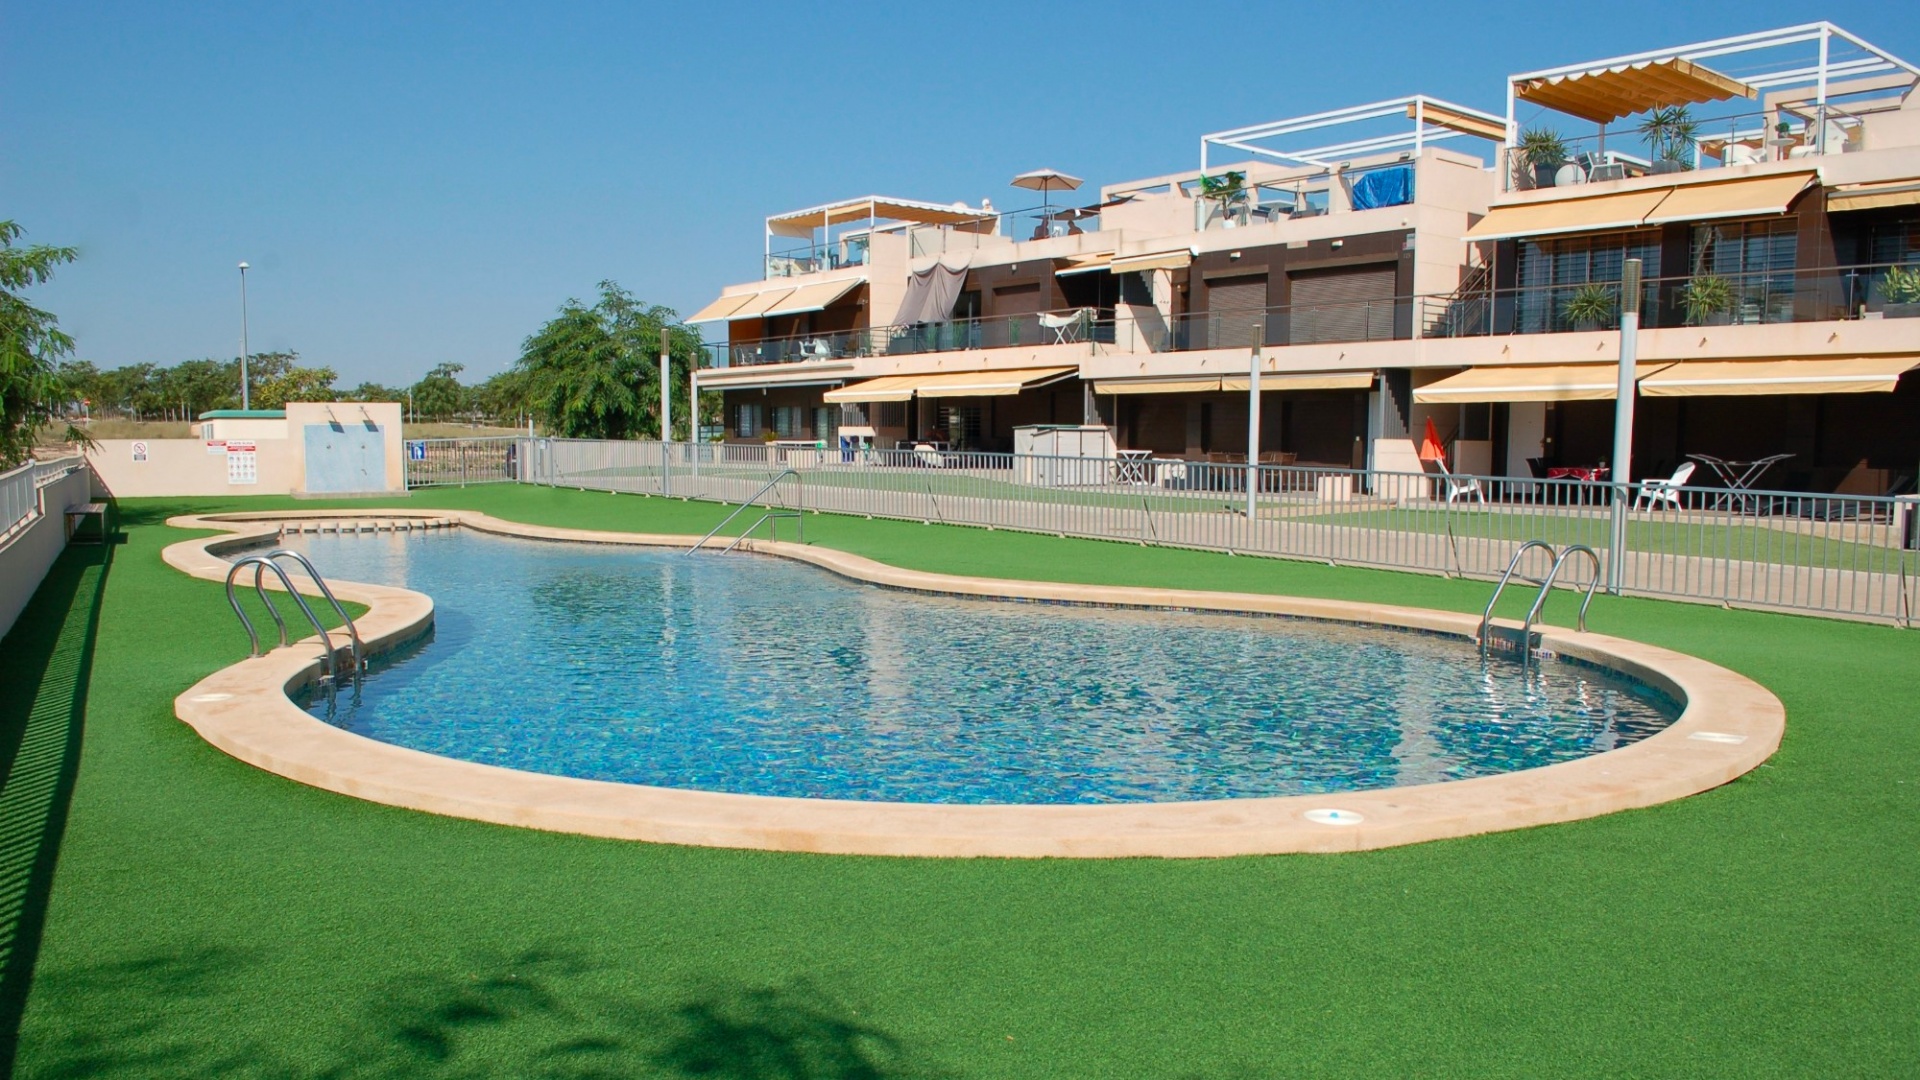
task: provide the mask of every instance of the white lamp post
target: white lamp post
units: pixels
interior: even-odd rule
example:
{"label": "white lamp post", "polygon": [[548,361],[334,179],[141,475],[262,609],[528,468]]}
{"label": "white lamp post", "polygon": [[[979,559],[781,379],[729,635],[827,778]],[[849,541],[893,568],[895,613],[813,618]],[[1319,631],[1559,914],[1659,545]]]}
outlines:
{"label": "white lamp post", "polygon": [[1630,481],[1637,386],[1637,334],[1640,321],[1642,260],[1626,259],[1621,280],[1621,312],[1617,391],[1612,470],[1613,489],[1608,570],[1608,591],[1618,596],[1623,591],[1627,521],[1632,490]]}
{"label": "white lamp post", "polygon": [[241,374],[242,410],[250,410],[250,390],[248,374],[248,360],[249,356],[245,275],[250,266],[247,262],[243,261],[238,264],[242,304],[242,337]]}
{"label": "white lamp post", "polygon": [[1259,479],[1259,460],[1261,425],[1262,325],[1256,322],[1252,326],[1253,339],[1251,349],[1249,376],[1249,407],[1246,515],[1251,529],[1256,520]]}

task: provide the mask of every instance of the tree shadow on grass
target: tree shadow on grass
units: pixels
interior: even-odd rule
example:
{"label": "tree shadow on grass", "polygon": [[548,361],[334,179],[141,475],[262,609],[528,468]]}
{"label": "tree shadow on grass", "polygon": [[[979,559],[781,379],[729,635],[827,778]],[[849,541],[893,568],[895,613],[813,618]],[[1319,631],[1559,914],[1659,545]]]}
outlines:
{"label": "tree shadow on grass", "polygon": [[240,1020],[272,977],[254,959],[230,950],[200,949],[62,973],[45,979],[41,1012],[59,1014],[29,1055],[33,1075],[58,1078],[147,1077],[307,1078],[311,1080],[475,1080],[494,1077],[534,1080],[603,1080],[644,1076],[738,1080],[901,1080],[942,1074],[916,1061],[901,1041],[805,981],[766,987],[715,986],[644,996],[620,989],[623,973],[587,962],[583,952],[538,948],[507,955],[477,956],[447,969],[416,972],[386,980],[314,1028],[296,1034],[263,1030]]}
{"label": "tree shadow on grass", "polygon": [[22,1017],[40,947],[49,896],[79,763],[87,698],[105,584],[119,536],[108,535],[106,543],[93,547],[69,547],[55,562],[0,647],[0,779],[0,886],[0,1016],[0,1075],[11,1075]]}

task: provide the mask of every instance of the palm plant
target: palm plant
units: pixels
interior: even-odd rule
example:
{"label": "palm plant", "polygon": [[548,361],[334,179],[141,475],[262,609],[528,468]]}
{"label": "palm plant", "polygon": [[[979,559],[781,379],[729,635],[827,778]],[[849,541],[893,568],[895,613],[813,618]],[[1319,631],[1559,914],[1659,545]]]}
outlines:
{"label": "palm plant", "polygon": [[1682,289],[1682,303],[1686,313],[1686,320],[1689,325],[1704,325],[1711,316],[1731,310],[1733,298],[1731,281],[1713,274],[1693,277]]}
{"label": "palm plant", "polygon": [[1681,169],[1691,169],[1691,152],[1697,141],[1699,122],[1692,117],[1688,106],[1681,105],[1651,109],[1638,128],[1639,133],[1646,141],[1652,158],[1657,162],[1670,162]]}
{"label": "palm plant", "polygon": [[1608,323],[1614,314],[1616,303],[1613,286],[1607,283],[1591,282],[1578,287],[1568,298],[1562,308],[1563,317],[1577,327],[1588,327],[1597,328]]}
{"label": "palm plant", "polygon": [[1886,302],[1892,304],[1920,304],[1920,265],[1909,267],[1890,267],[1882,280],[1881,290]]}

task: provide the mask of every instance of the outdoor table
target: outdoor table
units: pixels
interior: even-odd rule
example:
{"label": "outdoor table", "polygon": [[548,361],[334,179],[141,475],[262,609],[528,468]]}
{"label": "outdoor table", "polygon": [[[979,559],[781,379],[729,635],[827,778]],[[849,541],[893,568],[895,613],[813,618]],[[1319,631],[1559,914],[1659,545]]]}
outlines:
{"label": "outdoor table", "polygon": [[1713,505],[1714,509],[1731,509],[1738,505],[1743,513],[1750,513],[1757,509],[1759,497],[1747,494],[1772,465],[1795,456],[1792,452],[1767,456],[1750,461],[1735,461],[1704,454],[1688,454],[1687,457],[1706,465],[1723,483],[1728,491],[1718,497]]}
{"label": "outdoor table", "polygon": [[1598,482],[1607,479],[1609,469],[1605,465],[1595,467],[1556,467],[1547,469],[1547,479],[1572,479],[1585,482]]}

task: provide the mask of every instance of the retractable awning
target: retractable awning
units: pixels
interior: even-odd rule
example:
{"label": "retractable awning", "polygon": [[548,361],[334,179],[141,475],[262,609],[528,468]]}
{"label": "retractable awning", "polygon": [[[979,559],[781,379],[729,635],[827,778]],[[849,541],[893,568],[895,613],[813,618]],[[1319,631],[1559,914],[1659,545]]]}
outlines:
{"label": "retractable awning", "polygon": [[[1372,388],[1375,376],[1372,372],[1289,372],[1281,373],[1263,372],[1261,379],[1262,392],[1274,392],[1316,390],[1355,390]],[[1246,377],[1230,377],[1222,379],[1222,390],[1245,393],[1250,389],[1250,379]]]}
{"label": "retractable awning", "polygon": [[951,397],[1013,396],[1027,389],[1042,386],[1074,376],[1078,370],[1075,366],[992,371],[954,372],[885,376],[867,380],[826,393],[825,400],[830,403],[852,403],[905,401],[917,396],[932,398]]}
{"label": "retractable awning", "polygon": [[1113,260],[1111,253],[1073,257],[1062,261],[1055,271],[1055,276],[1065,276],[1109,269]]}
{"label": "retractable awning", "polygon": [[1690,361],[1673,364],[1638,381],[1641,395],[1653,397],[1701,396],[1734,396],[1892,392],[1902,374],[1920,365],[1920,353],[1882,356],[1826,359],[1814,358]]}
{"label": "retractable awning", "polygon": [[1732,181],[1674,186],[1660,203],[1642,221],[1648,225],[1675,222],[1784,213],[1790,205],[1817,177],[1813,171],[1748,178]]}
{"label": "retractable awning", "polygon": [[1123,257],[1115,257],[1110,264],[1111,272],[1118,273],[1163,269],[1178,269],[1188,267],[1193,261],[1193,252],[1189,247],[1171,251],[1152,253]]}
{"label": "retractable awning", "polygon": [[734,321],[749,318],[796,314],[824,309],[867,281],[867,277],[859,276],[796,286],[784,284],[747,293],[722,296],[687,319],[688,323],[715,321]]}
{"label": "retractable awning", "polygon": [[1093,387],[1095,394],[1120,395],[1174,393],[1216,392],[1222,389],[1222,378],[1205,378],[1177,379],[1128,379],[1095,381]]}
{"label": "retractable awning", "polygon": [[1830,191],[1827,197],[1827,208],[1830,213],[1920,204],[1920,178],[1905,179],[1873,184],[1847,185]]}
{"label": "retractable awning", "polygon": [[1467,240],[1493,240],[1555,233],[1638,227],[1665,199],[1670,189],[1663,188],[1495,207],[1464,234]]}
{"label": "retractable awning", "polygon": [[865,278],[853,278],[803,285],[762,313],[769,317],[822,310],[865,282]]}
{"label": "retractable awning", "polygon": [[1687,60],[1674,57],[1551,76],[1517,79],[1512,90],[1518,99],[1603,125],[1652,108],[1720,101],[1738,97],[1757,98],[1757,88]]}
{"label": "retractable awning", "polygon": [[989,211],[967,206],[963,203],[945,204],[875,195],[850,199],[773,216],[766,218],[767,231],[772,235],[804,239],[811,238],[815,229],[862,221],[900,221],[933,225],[983,225],[993,219]]}
{"label": "retractable awning", "polygon": [[1430,100],[1409,103],[1406,108],[1406,117],[1423,119],[1425,123],[1498,142],[1504,141],[1507,134],[1505,124],[1447,107]]}
{"label": "retractable awning", "polygon": [[[1618,365],[1610,364],[1588,364],[1475,367],[1414,390],[1414,401],[1422,403],[1550,402],[1588,400],[1613,400],[1617,395]],[[1663,369],[1666,364],[1650,364],[1645,369],[1651,371]]]}

